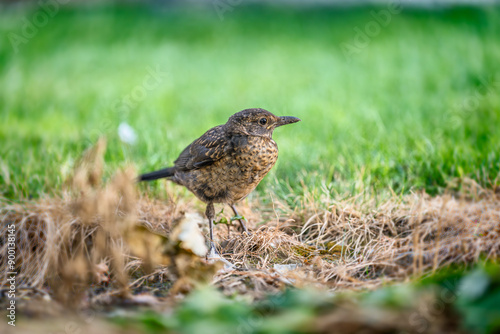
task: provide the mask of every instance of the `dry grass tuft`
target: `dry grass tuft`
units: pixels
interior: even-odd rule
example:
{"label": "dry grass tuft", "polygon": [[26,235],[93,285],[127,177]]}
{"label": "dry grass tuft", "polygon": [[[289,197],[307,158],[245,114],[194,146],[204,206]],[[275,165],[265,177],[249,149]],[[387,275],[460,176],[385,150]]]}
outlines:
{"label": "dry grass tuft", "polygon": [[[242,267],[269,271],[269,275],[279,275],[283,280],[295,284],[312,284],[334,289],[375,288],[384,282],[399,281],[422,275],[453,263],[470,264],[482,259],[494,259],[500,255],[500,196],[493,191],[479,188],[477,184],[469,180],[469,186],[459,198],[448,195],[431,197],[423,193],[410,195],[403,198],[393,198],[375,207],[372,201],[362,202],[356,197],[339,202],[332,201],[328,208],[322,210],[310,202],[306,209],[298,212],[289,210],[281,216],[308,217],[292,224],[287,220],[277,217],[266,226],[257,229],[250,235],[244,235],[228,240],[223,249],[227,257]],[[227,273],[217,281],[220,286],[230,283],[235,278]],[[279,264],[295,264],[284,268]],[[271,292],[275,287],[269,286]]]}
{"label": "dry grass tuft", "polygon": [[[94,147],[87,151],[77,164],[73,176],[66,183],[66,190],[60,198],[44,199],[19,205],[2,201],[0,208],[1,232],[0,241],[0,254],[7,254],[7,225],[15,224],[17,286],[20,291],[33,289],[50,291],[50,297],[63,305],[73,308],[81,307],[85,296],[95,299],[90,294],[99,287],[114,296],[123,299],[131,298],[131,276],[148,274],[159,265],[171,264],[171,270],[178,279],[197,271],[184,268],[189,259],[189,266],[202,267],[204,271],[213,266],[203,264],[198,255],[177,240],[166,237],[172,226],[182,227],[188,223],[181,207],[173,205],[166,206],[144,198],[138,203],[135,181],[136,173],[130,168],[120,171],[106,183],[102,184],[103,157],[106,145],[105,140],[100,140]],[[6,282],[7,270],[6,258],[2,257],[0,261],[1,269],[0,274],[2,281]],[[178,260],[182,252],[184,262]],[[193,283],[189,280],[187,286],[192,287]],[[201,243],[205,242],[200,233]]]}
{"label": "dry grass tuft", "polygon": [[285,233],[277,228],[267,226],[263,226],[251,232],[249,235],[237,235],[224,243],[223,254],[230,257],[232,262],[239,267],[248,268],[264,269],[271,267],[275,264],[285,264],[296,263],[301,260],[300,251],[303,244],[296,238]]}
{"label": "dry grass tuft", "polygon": [[[134,170],[128,169],[117,173],[113,179],[106,185],[101,184],[104,151],[106,144],[104,140],[100,140],[95,147],[87,151],[77,165],[73,176],[67,183],[68,190],[61,199],[48,199],[23,205],[4,205],[0,210],[4,226],[9,223],[14,223],[16,227],[16,251],[17,279],[21,285],[37,288],[48,286],[54,298],[66,306],[74,307],[78,306],[89,285],[101,276],[103,268],[109,268],[117,289],[122,294],[126,294],[128,285],[127,265],[130,263],[126,246],[122,237],[128,233],[137,220],[136,205],[136,192],[134,186]],[[6,242],[1,242],[3,249]]]}

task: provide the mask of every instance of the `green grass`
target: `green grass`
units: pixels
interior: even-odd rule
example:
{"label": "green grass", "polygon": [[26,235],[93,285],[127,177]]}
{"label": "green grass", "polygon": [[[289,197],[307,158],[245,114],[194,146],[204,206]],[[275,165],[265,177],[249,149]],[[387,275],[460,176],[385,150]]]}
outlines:
{"label": "green grass", "polygon": [[[403,10],[358,53],[347,59],[339,45],[354,40],[356,27],[362,28],[372,20],[370,8],[293,10],[238,6],[221,21],[211,7],[204,11],[175,9],[165,10],[130,7],[64,8],[15,53],[7,37],[9,32],[21,34],[23,16],[31,19],[37,9],[4,9],[0,14],[0,106],[0,195],[15,199],[57,193],[77,157],[101,135],[108,137],[107,170],[108,176],[118,167],[133,163],[140,172],[170,165],[186,145],[210,127],[224,123],[232,113],[248,107],[263,107],[279,115],[292,115],[302,118],[302,122],[276,131],[274,136],[280,147],[280,158],[277,165],[259,187],[260,191],[272,190],[282,197],[291,191],[299,195],[304,188],[321,188],[333,194],[356,193],[362,190],[384,194],[391,189],[400,194],[416,188],[438,193],[455,177],[471,177],[489,187],[500,171],[500,18],[500,8],[463,8],[435,11]],[[148,75],[147,68],[160,68],[165,76],[126,112],[117,111],[116,103],[131,93]],[[131,147],[118,141],[117,128],[121,121],[129,122],[138,132],[137,144]],[[162,184],[148,186],[158,195]]]}

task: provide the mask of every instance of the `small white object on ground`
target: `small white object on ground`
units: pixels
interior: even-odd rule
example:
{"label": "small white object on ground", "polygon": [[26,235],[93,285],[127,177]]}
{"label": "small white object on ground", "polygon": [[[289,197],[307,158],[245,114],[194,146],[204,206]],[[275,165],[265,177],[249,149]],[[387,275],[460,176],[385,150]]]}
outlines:
{"label": "small white object on ground", "polygon": [[137,139],[137,135],[135,131],[130,125],[125,122],[123,122],[119,125],[118,130],[118,134],[120,138],[121,141],[127,144],[133,145],[136,143]]}
{"label": "small white object on ground", "polygon": [[297,269],[298,265],[296,264],[274,264],[273,269],[280,273],[284,273],[288,271],[291,271]]}
{"label": "small white object on ground", "polygon": [[195,254],[201,257],[205,256],[208,250],[205,244],[205,239],[202,234],[198,226],[198,221],[190,216],[186,216],[181,222],[174,230],[171,237],[172,239],[177,240],[181,242],[181,247],[187,250],[191,251]]}

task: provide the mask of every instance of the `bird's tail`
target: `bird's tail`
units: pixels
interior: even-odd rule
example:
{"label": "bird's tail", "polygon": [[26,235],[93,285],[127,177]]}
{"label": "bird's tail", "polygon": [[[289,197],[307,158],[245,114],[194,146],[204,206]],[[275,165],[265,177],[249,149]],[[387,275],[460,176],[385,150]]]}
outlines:
{"label": "bird's tail", "polygon": [[170,177],[174,175],[175,171],[175,167],[171,167],[167,168],[152,172],[140,175],[138,178],[138,181],[150,181],[162,178]]}

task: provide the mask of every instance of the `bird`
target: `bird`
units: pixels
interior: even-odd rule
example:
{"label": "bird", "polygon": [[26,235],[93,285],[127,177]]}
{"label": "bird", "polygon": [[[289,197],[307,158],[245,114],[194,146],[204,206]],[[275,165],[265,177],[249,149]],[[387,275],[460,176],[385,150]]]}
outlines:
{"label": "bird", "polygon": [[[213,227],[215,215],[214,204],[225,204],[230,206],[236,216],[241,217],[234,205],[248,196],[257,186],[276,163],[278,156],[278,147],[272,136],[274,130],[278,127],[301,121],[298,117],[284,116],[279,117],[262,108],[250,108],[238,112],[229,117],[228,121],[224,124],[213,127],[185,148],[174,162],[173,166],[143,174],[138,177],[138,181],[151,181],[164,178],[185,187],[199,199],[206,204],[205,214],[209,224],[210,249],[209,253],[214,254],[215,250],[213,235]],[[238,219],[244,232],[249,232],[242,219]]]}

